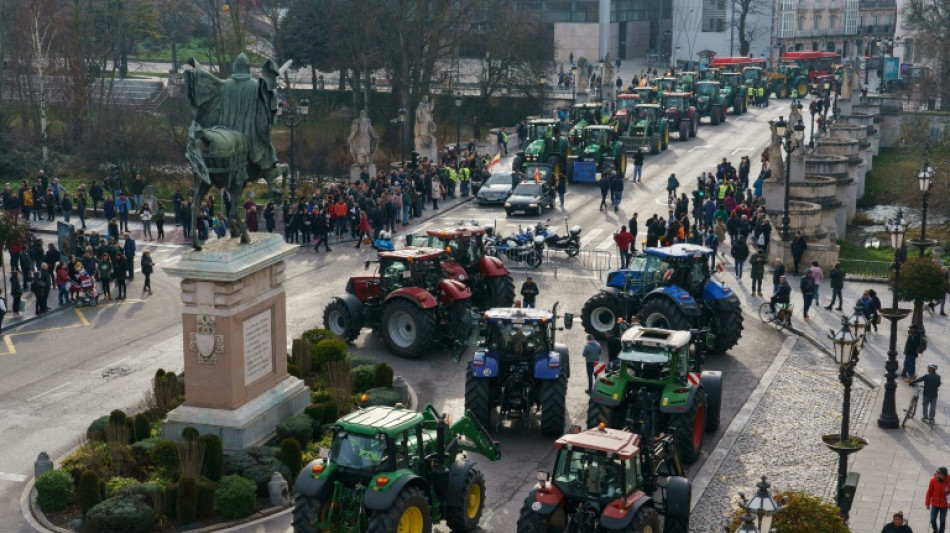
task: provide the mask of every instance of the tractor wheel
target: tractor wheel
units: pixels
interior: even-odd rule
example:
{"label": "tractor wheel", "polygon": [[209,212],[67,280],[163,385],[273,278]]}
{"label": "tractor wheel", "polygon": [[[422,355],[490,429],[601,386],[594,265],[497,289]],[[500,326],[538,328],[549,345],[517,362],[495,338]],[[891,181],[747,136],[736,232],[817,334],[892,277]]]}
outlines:
{"label": "tractor wheel", "polygon": [[532,490],[526,498],[524,503],[519,513],[516,529],[517,533],[548,533],[552,531],[564,530],[554,528],[552,522],[552,518],[563,511],[556,510],[550,515],[545,516],[535,512],[532,507],[535,502],[535,491]]}
{"label": "tractor wheel", "polygon": [[383,511],[374,512],[369,518],[367,533],[391,533],[395,532],[406,533],[431,533],[432,527],[431,510],[426,496],[417,487],[408,487],[401,491],[390,508]]}
{"label": "tractor wheel", "polygon": [[620,303],[616,297],[609,293],[601,292],[589,299],[585,304],[582,310],[582,325],[587,333],[593,335],[596,339],[601,340],[606,339],[606,332],[615,330],[618,318],[626,318],[621,315]]}
{"label": "tractor wheel", "polygon": [[566,249],[566,254],[570,257],[576,257],[579,253],[580,249],[578,244],[575,242],[569,242]]}
{"label": "tractor wheel", "polygon": [[574,183],[574,170],[576,159],[568,159],[567,166],[567,177],[568,183]]}
{"label": "tractor wheel", "polygon": [[675,475],[667,477],[665,502],[666,513],[664,517],[664,522],[663,533],[689,533],[689,509],[691,501],[691,486],[689,481],[684,477]]}
{"label": "tractor wheel", "polygon": [[698,131],[699,125],[699,119],[698,114],[695,114],[691,122],[689,136],[692,137],[696,137]]}
{"label": "tractor wheel", "polygon": [[513,172],[521,172],[524,165],[524,157],[520,155],[516,155],[513,160],[512,169]]}
{"label": "tractor wheel", "polygon": [[485,280],[485,284],[487,295],[487,302],[486,306],[489,308],[502,307],[511,307],[515,299],[515,286],[510,273],[500,276],[496,276],[490,277]]}
{"label": "tractor wheel", "polygon": [[350,310],[344,302],[338,299],[335,299],[325,307],[323,318],[325,328],[329,330],[335,335],[342,338],[349,343],[353,341],[360,335],[360,326],[356,318],[352,316]]}
{"label": "tractor wheel", "polygon": [[719,125],[721,116],[721,110],[717,107],[713,107],[710,112],[710,119],[711,125],[715,126]]}
{"label": "tractor wheel", "polygon": [[641,313],[643,320],[643,326],[649,327],[673,330],[688,330],[690,327],[690,322],[688,318],[676,304],[668,299],[664,298],[654,298],[646,303],[643,307]]}
{"label": "tractor wheel", "polygon": [[382,315],[380,328],[384,342],[391,351],[398,356],[413,359],[420,357],[426,344],[435,335],[436,327],[434,313],[423,309],[410,301],[400,298],[385,306]]}
{"label": "tractor wheel", "polygon": [[775,92],[775,97],[778,99],[784,99],[788,97],[789,92],[787,86],[783,84],[776,87]]}
{"label": "tractor wheel", "polygon": [[689,140],[690,132],[690,122],[684,119],[685,120],[681,120],[679,128],[679,135],[678,140],[683,141]]}
{"label": "tractor wheel", "polygon": [[294,506],[292,516],[292,524],[294,533],[318,533],[315,525],[321,511],[322,502],[320,500],[299,494],[294,494]]}
{"label": "tractor wheel", "polygon": [[713,343],[712,352],[722,354],[736,345],[741,337],[743,326],[743,318],[741,310],[738,306],[728,310],[714,312],[712,319],[713,333],[715,337]]}
{"label": "tractor wheel", "polygon": [[624,423],[623,417],[626,411],[623,406],[611,407],[598,403],[591,399],[588,404],[587,419],[587,427],[592,428],[597,427],[600,423],[604,423],[609,428],[619,429],[623,427]]}
{"label": "tractor wheel", "polygon": [[472,374],[471,363],[469,363],[467,369],[465,384],[465,409],[479,422],[486,427],[490,427],[491,417],[494,408],[491,396],[491,379],[487,378],[477,378]]}
{"label": "tractor wheel", "polygon": [[702,451],[703,438],[705,431],[706,403],[704,391],[697,391],[693,404],[686,413],[671,417],[670,424],[675,426],[674,435],[680,455],[685,463],[693,463],[699,459]]}
{"label": "tractor wheel", "polygon": [[798,85],[798,94],[800,98],[801,98],[808,94],[808,83],[804,81],[800,81]]}
{"label": "tractor wheel", "polygon": [[477,530],[480,519],[484,509],[485,489],[485,482],[483,474],[477,469],[472,468],[466,474],[464,481],[464,490],[465,498],[460,507],[446,504],[445,513],[445,520],[451,531],[458,533],[468,533]]}
{"label": "tractor wheel", "polygon": [[660,533],[659,517],[656,511],[650,505],[643,505],[637,511],[631,522],[623,531],[623,533]]}
{"label": "tractor wheel", "polygon": [[541,253],[536,250],[531,250],[526,254],[525,259],[526,263],[530,268],[535,269],[539,267],[542,262],[542,258]]}
{"label": "tractor wheel", "polygon": [[552,174],[560,176],[561,172],[561,159],[556,156],[551,156],[547,159],[547,163],[551,165],[552,169]]}
{"label": "tractor wheel", "polygon": [[561,436],[564,432],[566,413],[566,400],[568,373],[562,370],[556,380],[544,380],[541,385],[540,399],[541,407],[541,417],[540,422],[542,434]]}
{"label": "tractor wheel", "polygon": [[660,154],[663,150],[663,141],[662,134],[656,136],[655,142],[654,146],[655,146],[654,150],[654,154]]}
{"label": "tractor wheel", "polygon": [[721,414],[721,404],[722,388],[721,373],[708,371],[701,373],[701,379],[706,398],[707,405],[706,410],[706,432],[716,432],[720,426]]}

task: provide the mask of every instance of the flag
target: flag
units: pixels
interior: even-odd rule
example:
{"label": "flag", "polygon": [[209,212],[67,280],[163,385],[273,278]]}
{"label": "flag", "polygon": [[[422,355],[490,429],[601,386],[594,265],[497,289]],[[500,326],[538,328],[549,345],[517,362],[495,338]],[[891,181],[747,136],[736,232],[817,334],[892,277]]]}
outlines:
{"label": "flag", "polygon": [[724,271],[724,268],[722,263],[721,262],[716,265],[716,270],[721,273],[722,272]]}
{"label": "flag", "polygon": [[496,154],[490,162],[488,166],[489,170],[500,161],[500,153],[501,152],[497,153]]}
{"label": "flag", "polygon": [[540,169],[539,167],[535,167],[535,171],[533,176],[535,183],[540,183],[541,179],[541,174]]}

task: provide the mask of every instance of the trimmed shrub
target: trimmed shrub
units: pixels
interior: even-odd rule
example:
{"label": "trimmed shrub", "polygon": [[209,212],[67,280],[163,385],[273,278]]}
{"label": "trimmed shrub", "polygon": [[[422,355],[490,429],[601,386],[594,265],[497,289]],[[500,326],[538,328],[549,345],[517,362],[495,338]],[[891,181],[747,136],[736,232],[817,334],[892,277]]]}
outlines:
{"label": "trimmed shrub", "polygon": [[337,420],[339,413],[336,403],[331,400],[328,400],[323,402],[312,404],[305,408],[304,413],[312,418],[317,425],[321,425],[335,422]]}
{"label": "trimmed shrub", "polygon": [[365,393],[368,397],[368,401],[362,404],[365,406],[395,406],[399,401],[399,394],[393,389],[389,387],[379,387],[365,391]]}
{"label": "trimmed shrub", "polygon": [[287,438],[293,438],[297,440],[301,448],[305,446],[312,439],[313,433],[313,419],[307,415],[302,413],[290,417],[278,424],[276,428],[276,433],[279,440],[283,440]]}
{"label": "trimmed shrub", "polygon": [[[788,498],[783,510],[773,516],[772,528],[779,533],[797,533],[828,532],[849,533],[851,530],[843,520],[837,507],[833,504],[824,501],[818,497],[801,491],[788,491],[779,493],[774,496],[776,502],[783,497]],[[741,517],[745,511],[737,509],[732,516],[732,529],[738,528],[741,524]]]}
{"label": "trimmed shrub", "polygon": [[256,489],[254,481],[236,475],[222,477],[215,499],[215,503],[220,515],[227,520],[243,518],[253,513],[256,505]]}
{"label": "trimmed shrub", "polygon": [[114,477],[105,482],[105,495],[108,499],[118,495],[122,489],[141,484],[137,479],[125,477]]}
{"label": "trimmed shrub", "polygon": [[167,476],[173,479],[178,478],[178,445],[174,441],[166,440],[159,440],[148,454],[149,461],[156,468],[165,472]]}
{"label": "trimmed shrub", "polygon": [[197,484],[195,478],[183,477],[179,480],[176,501],[176,514],[180,524],[189,524],[193,522],[197,519]]}
{"label": "trimmed shrub", "polygon": [[109,446],[103,442],[90,441],[83,444],[78,448],[67,456],[62,462],[61,469],[70,474],[73,480],[74,484],[78,484],[79,479],[82,473],[86,470],[93,470],[98,473],[101,479],[110,477],[114,474],[113,463],[109,451]]}
{"label": "trimmed shrub", "polygon": [[217,482],[221,478],[223,466],[223,447],[220,439],[217,435],[209,434],[199,436],[199,441],[203,444],[204,450],[204,462],[202,472],[203,476],[213,481]]}
{"label": "trimmed shrub", "polygon": [[134,433],[133,442],[138,442],[147,439],[151,437],[151,426],[146,416],[140,413],[135,416],[133,425],[134,429]]}
{"label": "trimmed shrub", "polygon": [[313,391],[311,395],[311,400],[313,404],[318,404],[327,401],[332,400],[332,396],[330,392],[324,389]]}
{"label": "trimmed shrub", "polygon": [[375,373],[375,367],[371,365],[362,365],[351,368],[351,376],[352,392],[356,393],[360,393],[374,387]]}
{"label": "trimmed shrub", "polygon": [[215,495],[217,487],[216,483],[208,481],[198,481],[196,485],[197,496],[196,501],[196,515],[198,519],[208,518],[213,513],[214,507]]}
{"label": "trimmed shrub", "polygon": [[288,363],[287,370],[288,374],[299,379],[305,379],[305,377],[300,369],[296,364]]}
{"label": "trimmed shrub", "polygon": [[280,461],[280,451],[277,447],[261,446],[257,447],[251,447],[226,457],[224,473],[228,475],[236,474],[254,481],[257,486],[259,495],[265,496],[268,490],[267,486],[274,471],[280,472],[285,479],[291,479],[290,470]]}
{"label": "trimmed shrub", "polygon": [[95,471],[87,470],[81,474],[77,490],[77,499],[80,508],[84,516],[92,507],[100,503],[100,477]]}
{"label": "trimmed shrub", "polygon": [[141,498],[132,496],[121,496],[108,499],[91,508],[87,514],[85,522],[86,528],[89,533],[148,533],[154,525],[155,519],[154,513],[150,505]]}
{"label": "trimmed shrub", "polygon": [[105,442],[107,437],[106,433],[109,425],[110,416],[102,416],[94,421],[87,427],[86,438],[88,441]]}
{"label": "trimmed shrub", "polygon": [[345,341],[335,338],[321,340],[314,345],[313,352],[313,369],[318,372],[324,370],[327,363],[347,360],[348,348]]}
{"label": "trimmed shrub", "polygon": [[391,388],[394,380],[394,372],[391,366],[384,362],[380,362],[374,369],[374,387],[382,387]]}
{"label": "trimmed shrub", "polygon": [[172,484],[164,486],[164,495],[162,501],[162,514],[169,519],[176,519],[177,517],[176,511],[177,501],[177,484]]}
{"label": "trimmed shrub", "polygon": [[286,438],[281,443],[281,460],[289,469],[293,477],[286,480],[291,484],[303,467],[302,462],[302,454],[299,442],[295,439],[291,438]]}
{"label": "trimmed shrub", "polygon": [[116,409],[111,412],[109,416],[109,423],[112,424],[125,425],[128,419],[127,415],[122,410]]}
{"label": "trimmed shrub", "polygon": [[61,469],[45,472],[36,479],[35,486],[37,490],[37,503],[43,511],[53,511],[62,509],[74,502],[73,481],[72,475]]}
{"label": "trimmed shrub", "polygon": [[182,430],[182,438],[186,441],[190,441],[197,440],[199,436],[199,433],[197,429],[193,427],[187,427]]}
{"label": "trimmed shrub", "polygon": [[369,365],[374,367],[379,363],[376,359],[368,357],[352,356],[348,358],[350,365],[350,367],[354,368],[358,366]]}
{"label": "trimmed shrub", "polygon": [[292,363],[298,367],[303,376],[308,377],[312,372],[313,360],[311,354],[311,344],[302,338],[293,340],[291,354],[292,352]]}
{"label": "trimmed shrub", "polygon": [[301,339],[313,346],[326,339],[334,339],[335,337],[331,331],[327,329],[316,328],[305,331],[301,336]]}
{"label": "trimmed shrub", "polygon": [[130,446],[130,452],[132,459],[139,468],[146,468],[151,465],[151,461],[150,454],[155,447],[157,443],[161,441],[161,437],[149,437],[138,441]]}

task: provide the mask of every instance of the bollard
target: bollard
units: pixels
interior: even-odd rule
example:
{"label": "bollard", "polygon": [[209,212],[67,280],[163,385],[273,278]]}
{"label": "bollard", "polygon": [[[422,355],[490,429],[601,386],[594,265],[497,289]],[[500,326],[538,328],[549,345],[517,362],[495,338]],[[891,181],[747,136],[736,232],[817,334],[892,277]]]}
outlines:
{"label": "bollard", "polygon": [[393,384],[393,388],[398,394],[399,398],[399,402],[403,404],[408,406],[410,401],[408,386],[407,380],[401,376],[395,376]]}
{"label": "bollard", "polygon": [[46,451],[41,451],[34,463],[34,473],[35,477],[39,477],[40,475],[53,469],[54,465]]}
{"label": "bollard", "polygon": [[279,472],[274,472],[268,486],[270,502],[272,506],[284,506],[290,504],[290,495],[287,481],[282,476]]}

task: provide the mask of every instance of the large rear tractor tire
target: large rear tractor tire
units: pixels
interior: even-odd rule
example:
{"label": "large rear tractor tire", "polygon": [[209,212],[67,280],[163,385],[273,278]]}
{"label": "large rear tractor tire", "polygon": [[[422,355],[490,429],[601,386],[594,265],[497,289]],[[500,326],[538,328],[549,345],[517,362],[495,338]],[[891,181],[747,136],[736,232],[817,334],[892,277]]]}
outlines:
{"label": "large rear tractor tire", "polygon": [[606,332],[616,330],[617,318],[626,318],[621,315],[621,304],[613,294],[604,292],[600,292],[588,300],[585,304],[582,310],[581,320],[585,331],[599,340],[606,339]]}
{"label": "large rear tractor tire", "polygon": [[691,137],[696,137],[698,131],[699,125],[699,118],[697,112],[691,120],[690,130],[689,135]]}
{"label": "large rear tractor tire", "polygon": [[421,356],[426,345],[436,332],[436,323],[434,313],[426,310],[407,300],[400,298],[388,304],[383,311],[381,319],[380,330],[384,341],[387,346],[395,355],[406,358],[415,359]]}
{"label": "large rear tractor tire", "polygon": [[721,417],[722,385],[721,373],[713,371],[706,371],[701,373],[701,381],[706,397],[707,404],[706,411],[706,431],[712,433],[718,430],[720,425]]}
{"label": "large rear tractor tire", "polygon": [[637,511],[631,522],[622,532],[625,533],[660,533],[660,527],[658,513],[649,505],[643,505]]}
{"label": "large rear tractor tire", "polygon": [[615,161],[617,161],[618,169],[618,173],[621,178],[625,178],[627,173],[628,165],[627,155],[625,151],[621,148],[620,152],[615,156]]}
{"label": "large rear tractor tire", "polygon": [[670,135],[669,126],[668,124],[664,127],[662,137],[662,150],[667,150],[669,146],[669,141]]}
{"label": "large rear tractor tire", "polygon": [[609,428],[619,429],[623,427],[624,422],[623,418],[626,411],[623,407],[623,405],[615,407],[606,406],[591,399],[588,404],[587,419],[587,427],[592,428],[597,427],[600,423],[604,423]]}
{"label": "large rear tractor tire", "polygon": [[553,531],[563,531],[563,523],[559,529],[553,524],[555,515],[559,515],[564,512],[560,510],[556,510],[550,515],[544,516],[534,511],[532,507],[536,500],[534,495],[536,491],[531,491],[527,497],[519,513],[516,529],[517,533],[549,533]]}
{"label": "large rear tractor tire", "polygon": [[710,112],[710,119],[711,125],[716,126],[720,125],[721,114],[721,110],[717,107],[713,107]]}
{"label": "large rear tractor tire", "polygon": [[402,490],[395,500],[390,508],[383,511],[374,512],[369,519],[367,533],[391,533],[395,532],[422,533],[431,533],[432,527],[430,506],[426,497],[417,487],[409,487]]}
{"label": "large rear tractor tire", "polygon": [[683,141],[687,141],[690,136],[690,121],[684,119],[680,121],[678,140]]}
{"label": "large rear tractor tire", "polygon": [[471,362],[469,363],[466,370],[465,387],[465,409],[477,420],[485,427],[490,427],[491,416],[494,408],[491,396],[491,379],[487,378],[477,378],[473,375]]}
{"label": "large rear tractor tire", "polygon": [[546,380],[542,382],[540,395],[541,411],[540,423],[542,434],[559,436],[564,433],[566,414],[566,399],[568,375],[569,370],[562,369],[557,380]]}
{"label": "large rear tractor tire", "polygon": [[741,337],[743,328],[743,316],[740,308],[737,306],[733,308],[725,311],[716,311],[713,317],[713,333],[715,337],[712,348],[713,353],[722,354],[736,345]]}
{"label": "large rear tractor tire", "polygon": [[324,324],[325,328],[329,330],[335,335],[342,338],[348,342],[352,342],[359,336],[361,327],[357,318],[353,316],[348,306],[342,301],[338,299],[334,299],[325,308],[323,316]]}
{"label": "large rear tractor tire", "polygon": [[649,327],[673,330],[690,330],[690,322],[688,318],[676,304],[665,298],[653,298],[644,305],[641,312],[643,319],[643,325]]}
{"label": "large rear tractor tire", "polygon": [[458,505],[452,505],[446,504],[446,511],[445,518],[448,526],[454,533],[469,533],[477,530],[480,519],[484,509],[485,493],[485,478],[479,470],[472,468],[467,472],[464,482],[463,492],[465,500]]}
{"label": "large rear tractor tire", "polygon": [[701,391],[697,391],[693,404],[686,413],[671,417],[671,424],[675,426],[674,435],[680,455],[683,461],[690,464],[698,460],[702,452],[703,439],[705,431],[706,405],[705,394]]}
{"label": "large rear tractor tire", "polygon": [[515,299],[515,286],[510,273],[500,276],[495,276],[486,278],[485,283],[487,295],[487,308],[504,307],[511,307]]}
{"label": "large rear tractor tire", "polygon": [[789,93],[788,88],[786,85],[783,84],[776,87],[775,92],[775,97],[778,99],[783,99],[787,98]]}
{"label": "large rear tractor tire", "polygon": [[808,94],[808,83],[804,81],[800,81],[798,85],[798,92],[799,98],[801,98]]}
{"label": "large rear tractor tire", "polygon": [[292,524],[294,533],[319,533],[315,525],[321,511],[322,502],[320,500],[299,494],[294,494],[294,506],[292,516]]}
{"label": "large rear tractor tire", "polygon": [[665,501],[666,513],[664,517],[664,522],[663,533],[689,533],[689,511],[691,500],[691,484],[685,477],[679,476],[671,476],[667,478]]}

